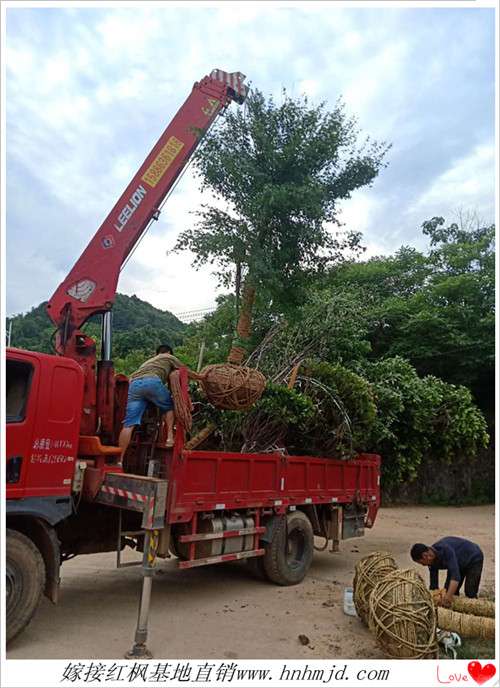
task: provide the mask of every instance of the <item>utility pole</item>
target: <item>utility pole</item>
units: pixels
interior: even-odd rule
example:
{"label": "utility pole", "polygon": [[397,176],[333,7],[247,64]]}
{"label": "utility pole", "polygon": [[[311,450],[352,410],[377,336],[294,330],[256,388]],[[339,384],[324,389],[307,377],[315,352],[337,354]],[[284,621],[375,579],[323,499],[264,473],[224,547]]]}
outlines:
{"label": "utility pole", "polygon": [[12,325],[13,321],[12,318],[9,323],[9,326],[7,336],[7,346],[11,346]]}

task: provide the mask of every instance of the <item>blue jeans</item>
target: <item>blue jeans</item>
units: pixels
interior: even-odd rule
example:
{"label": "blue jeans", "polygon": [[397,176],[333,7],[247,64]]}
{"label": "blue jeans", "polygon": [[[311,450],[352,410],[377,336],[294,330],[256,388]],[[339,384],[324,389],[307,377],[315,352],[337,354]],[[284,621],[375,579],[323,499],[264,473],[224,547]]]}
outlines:
{"label": "blue jeans", "polygon": [[141,424],[142,416],[149,401],[156,406],[164,413],[174,409],[171,395],[169,391],[159,378],[155,376],[134,379],[129,386],[126,412],[123,424],[124,427],[129,427]]}

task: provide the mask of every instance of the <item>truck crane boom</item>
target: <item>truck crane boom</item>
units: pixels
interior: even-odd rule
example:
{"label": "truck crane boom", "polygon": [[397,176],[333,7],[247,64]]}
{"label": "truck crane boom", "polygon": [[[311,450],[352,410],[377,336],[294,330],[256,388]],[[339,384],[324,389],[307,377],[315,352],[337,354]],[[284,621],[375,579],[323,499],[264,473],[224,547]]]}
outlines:
{"label": "truck crane boom", "polygon": [[[82,433],[93,435],[99,428],[102,438],[112,439],[115,378],[111,357],[111,311],[115,298],[120,270],[136,244],[154,219],[158,219],[161,205],[217,115],[233,100],[242,105],[248,94],[248,86],[244,84],[245,76],[239,72],[229,73],[215,68],[209,76],[194,84],[192,91],[163,133],[73,267],[47,303],[47,313],[56,326],[55,348],[57,353],[75,360],[83,370],[85,379],[82,421]],[[103,314],[101,360],[97,361],[95,341],[79,329],[87,320],[97,314]]]}
{"label": "truck crane boom", "polygon": [[72,356],[73,352],[70,343],[73,334],[93,315],[110,311],[114,302],[120,269],[137,242],[153,220],[158,218],[161,204],[172,187],[200,142],[201,138],[221,111],[233,100],[242,104],[247,96],[248,88],[244,83],[245,76],[239,72],[229,73],[216,69],[194,85],[192,91],[159,139],[63,282],[59,286],[48,302],[47,309],[48,315],[57,327],[56,349],[59,354]]}

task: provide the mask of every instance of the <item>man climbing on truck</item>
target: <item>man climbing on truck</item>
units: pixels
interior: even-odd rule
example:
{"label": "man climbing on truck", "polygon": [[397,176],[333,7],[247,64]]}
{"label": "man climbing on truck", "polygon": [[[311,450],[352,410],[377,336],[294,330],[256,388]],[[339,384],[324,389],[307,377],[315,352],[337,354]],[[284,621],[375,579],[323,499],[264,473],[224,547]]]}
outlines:
{"label": "man climbing on truck", "polygon": [[[131,375],[125,416],[119,438],[118,444],[122,451],[120,462],[122,462],[125,453],[129,445],[135,426],[140,425],[142,417],[148,403],[153,403],[165,416],[167,431],[166,447],[172,447],[174,443],[174,406],[168,385],[170,373],[175,369],[183,368],[183,363],[173,355],[173,351],[169,344],[163,344],[157,347],[156,356],[147,360]],[[188,377],[192,379],[201,379],[199,375],[188,368]]]}

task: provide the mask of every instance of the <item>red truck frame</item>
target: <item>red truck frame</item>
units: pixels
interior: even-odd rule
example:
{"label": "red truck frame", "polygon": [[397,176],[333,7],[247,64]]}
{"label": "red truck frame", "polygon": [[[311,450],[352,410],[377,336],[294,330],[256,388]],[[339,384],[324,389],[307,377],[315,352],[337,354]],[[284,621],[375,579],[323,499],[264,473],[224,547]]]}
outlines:
{"label": "red truck frame", "polygon": [[[336,553],[342,539],[359,536],[374,523],[380,503],[380,456],[365,453],[349,460],[271,453],[231,453],[196,449],[181,424],[177,422],[174,448],[167,447],[163,422],[157,411],[148,410],[120,466],[117,442],[127,398],[128,380],[124,375],[115,375],[111,358],[111,313],[120,267],[150,222],[158,217],[161,204],[210,125],[232,100],[242,103],[248,94],[243,75],[216,70],[197,84],[70,273],[47,304],[48,311],[56,326],[56,356],[10,348],[6,351],[6,395],[7,637],[9,641],[21,632],[34,615],[42,592],[56,603],[62,562],[79,554],[116,550],[119,568],[123,548],[129,544],[142,553],[143,588],[134,644],[127,657],[148,657],[147,626],[153,567],[157,558],[169,559],[172,565],[180,569],[244,559],[257,574],[283,586],[299,583],[309,570],[314,550],[314,536],[322,537]],[[80,327],[97,312],[103,315],[102,356],[97,360],[95,343]],[[188,402],[189,392],[186,368],[180,371],[181,391]]]}

